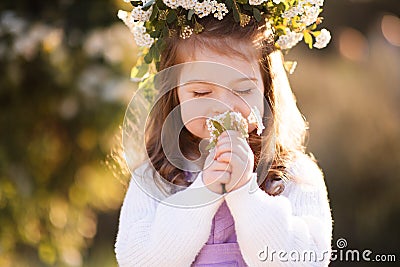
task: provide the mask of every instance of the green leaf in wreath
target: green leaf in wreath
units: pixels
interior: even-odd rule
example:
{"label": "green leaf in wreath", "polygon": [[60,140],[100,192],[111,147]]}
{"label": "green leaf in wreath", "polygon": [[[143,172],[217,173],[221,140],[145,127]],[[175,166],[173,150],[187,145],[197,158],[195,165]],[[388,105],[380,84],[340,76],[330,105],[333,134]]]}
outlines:
{"label": "green leaf in wreath", "polygon": [[145,63],[150,64],[152,61],[152,56],[150,52],[150,51],[145,55],[144,59]]}
{"label": "green leaf in wreath", "polygon": [[132,69],[131,74],[131,78],[141,78],[147,73],[149,66],[148,64],[142,64]]}
{"label": "green leaf in wreath", "polygon": [[194,9],[190,9],[188,12],[187,19],[190,21],[194,13]]}
{"label": "green leaf in wreath", "polygon": [[152,21],[150,22],[155,21],[153,20],[157,17],[158,11],[157,5],[156,7],[155,5],[152,11],[151,15],[149,19],[149,21]]}
{"label": "green leaf in wreath", "polygon": [[141,1],[130,1],[131,5],[134,7],[140,6],[144,3]]}
{"label": "green leaf in wreath", "polygon": [[308,44],[310,49],[312,49],[312,46],[313,40],[311,35],[308,31],[304,31],[303,33],[304,35],[304,39],[306,44]]}
{"label": "green leaf in wreath", "polygon": [[146,10],[150,9],[150,7],[154,4],[155,0],[151,0],[148,2],[144,5],[143,4],[142,10],[144,11],[148,11]]}
{"label": "green leaf in wreath", "polygon": [[233,7],[233,3],[234,5],[233,0],[225,0],[225,4],[228,10],[228,11],[232,9]]}
{"label": "green leaf in wreath", "polygon": [[167,16],[167,22],[170,23],[172,23],[175,19],[176,21],[177,16],[176,11],[171,9]]}
{"label": "green leaf in wreath", "polygon": [[255,18],[257,21],[257,22],[261,21],[261,14],[259,9],[257,8],[253,8],[253,14]]}

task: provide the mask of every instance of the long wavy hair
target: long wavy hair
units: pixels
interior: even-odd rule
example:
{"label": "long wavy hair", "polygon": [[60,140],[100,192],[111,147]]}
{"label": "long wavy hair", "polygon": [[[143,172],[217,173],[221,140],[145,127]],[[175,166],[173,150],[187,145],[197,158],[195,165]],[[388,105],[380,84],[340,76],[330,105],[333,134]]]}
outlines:
{"label": "long wavy hair", "polygon": [[[204,27],[204,31],[199,34],[193,34],[190,38],[182,39],[178,36],[169,37],[166,41],[166,46],[161,55],[159,71],[181,63],[185,62],[184,54],[190,53],[199,47],[210,49],[224,55],[246,58],[250,57],[235,49],[236,44],[241,43],[249,46],[249,53],[254,53],[258,60],[264,85],[264,96],[267,101],[273,117],[273,128],[266,127],[263,136],[258,136],[254,131],[249,134],[249,143],[254,155],[254,171],[259,167],[257,172],[260,188],[270,195],[278,195],[284,190],[284,180],[291,178],[286,171],[287,166],[297,153],[305,150],[304,143],[308,128],[305,120],[298,109],[284,69],[281,53],[275,50],[273,36],[268,26],[264,23],[258,22],[253,19],[244,28],[234,21],[233,15],[229,14],[220,21],[210,16],[198,20]],[[147,153],[154,169],[162,178],[171,183],[182,186],[189,186],[191,182],[185,179],[185,172],[175,166],[167,159],[161,143],[161,131],[166,118],[179,103],[177,88],[166,92],[160,92],[160,96],[149,115],[146,127],[145,141]],[[183,127],[179,137],[179,144],[182,154],[186,156],[194,153],[200,157],[199,146],[200,138],[196,137]],[[271,156],[266,155],[269,148],[262,146],[262,138],[271,138],[275,136],[275,154]]]}

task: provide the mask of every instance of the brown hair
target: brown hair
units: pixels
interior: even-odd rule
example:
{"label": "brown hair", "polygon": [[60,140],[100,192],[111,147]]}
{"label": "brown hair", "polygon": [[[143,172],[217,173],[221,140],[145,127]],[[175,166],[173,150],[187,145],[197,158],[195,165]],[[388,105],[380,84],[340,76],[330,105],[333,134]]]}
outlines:
{"label": "brown hair", "polygon": [[[258,58],[261,73],[264,84],[264,96],[267,100],[274,119],[274,123],[284,123],[279,120],[279,108],[276,104],[277,96],[273,82],[274,77],[271,71],[271,64],[269,56],[274,50],[274,40],[271,34],[266,35],[269,30],[265,23],[258,22],[253,19],[244,28],[235,22],[231,12],[220,21],[210,16],[198,20],[205,27],[204,31],[199,34],[193,34],[189,39],[182,39],[178,36],[173,36],[167,39],[165,49],[161,54],[159,67],[160,71],[183,62],[183,54],[188,52],[185,48],[189,47],[193,51],[198,46],[211,49],[225,55],[232,56],[249,57],[234,49],[238,43],[251,43],[250,47],[255,49],[248,52]],[[146,130],[145,140],[147,153],[154,168],[161,177],[174,184],[184,186],[191,185],[185,178],[185,173],[169,162],[164,153],[161,142],[161,131],[164,122],[168,115],[179,103],[178,95],[176,88],[162,95],[156,103],[150,114]],[[263,163],[270,168],[259,173],[260,188],[269,194],[274,195],[280,194],[284,187],[282,181],[288,175],[285,171],[287,164],[293,156],[296,150],[303,150],[302,144],[296,147],[289,147],[279,142],[278,137],[275,146],[272,165],[265,163],[266,155],[263,156],[262,147],[261,137],[253,131],[250,135],[249,142],[254,154],[255,169]],[[179,137],[179,144],[183,155],[196,152],[199,157],[198,145],[201,139],[193,135],[184,126]],[[279,134],[279,128],[275,125],[273,130],[275,134]],[[263,138],[271,138],[270,135]]]}

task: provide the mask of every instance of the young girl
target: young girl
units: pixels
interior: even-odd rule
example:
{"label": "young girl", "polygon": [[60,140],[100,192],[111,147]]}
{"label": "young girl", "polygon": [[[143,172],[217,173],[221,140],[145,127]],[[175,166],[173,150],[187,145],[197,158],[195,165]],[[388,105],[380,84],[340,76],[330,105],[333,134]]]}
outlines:
{"label": "young girl", "polygon": [[[182,65],[178,77],[169,77],[178,80],[172,89],[159,88],[159,96],[148,117],[145,140],[148,159],[134,171],[121,211],[119,229],[115,249],[117,260],[121,266],[328,266],[330,255],[332,227],[331,214],[323,175],[313,158],[305,154],[304,140],[306,135],[307,125],[297,107],[284,70],[281,53],[275,48],[270,29],[256,20],[250,19],[245,26],[237,24],[233,15],[229,13],[221,20],[208,16],[197,19],[204,28],[201,33],[184,38],[174,35],[165,38],[165,47],[160,54],[159,71]],[[248,128],[248,142],[235,130],[226,131],[218,137],[215,147],[205,156],[201,141],[210,137],[205,121],[208,117],[223,113],[228,110],[238,112],[248,118],[251,106],[256,106],[263,116],[265,129],[259,137],[256,126],[250,124]],[[179,134],[175,136],[183,161],[194,162],[198,169],[174,163],[175,159],[166,151],[162,140],[171,118],[170,114],[178,114],[172,119],[183,129],[176,129]],[[222,65],[235,70],[248,79],[243,83],[236,81],[230,88],[224,87],[232,77],[216,70]],[[204,73],[210,79],[209,84],[197,76]],[[273,155],[270,148],[269,144],[274,144]],[[182,186],[182,190],[176,190],[177,186]],[[196,66],[210,66],[211,69]],[[222,191],[221,183],[227,192]],[[197,62],[203,64],[191,66]]]}

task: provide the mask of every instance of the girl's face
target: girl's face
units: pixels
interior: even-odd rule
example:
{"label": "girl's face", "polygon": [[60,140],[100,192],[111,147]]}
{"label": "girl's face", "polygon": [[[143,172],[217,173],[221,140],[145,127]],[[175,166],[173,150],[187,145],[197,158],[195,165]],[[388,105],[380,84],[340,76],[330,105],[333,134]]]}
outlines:
{"label": "girl's face", "polygon": [[[206,119],[229,110],[239,112],[246,118],[250,115],[250,108],[256,106],[262,115],[264,111],[263,105],[264,97],[264,87],[259,65],[256,58],[250,57],[246,60],[237,56],[232,56],[222,55],[206,48],[202,49],[196,48],[191,58],[186,60],[180,75],[180,85],[177,92],[180,104],[182,121],[187,129],[194,135],[201,138],[209,138],[209,132],[206,125]],[[244,55],[249,54],[249,49],[243,43],[241,47],[238,43],[238,47]],[[255,125],[249,125],[248,133],[255,129]]]}

